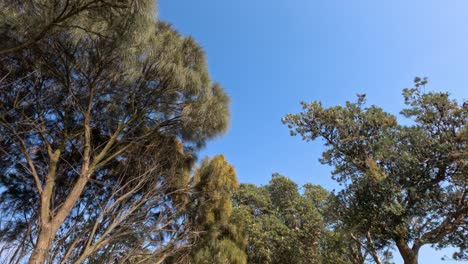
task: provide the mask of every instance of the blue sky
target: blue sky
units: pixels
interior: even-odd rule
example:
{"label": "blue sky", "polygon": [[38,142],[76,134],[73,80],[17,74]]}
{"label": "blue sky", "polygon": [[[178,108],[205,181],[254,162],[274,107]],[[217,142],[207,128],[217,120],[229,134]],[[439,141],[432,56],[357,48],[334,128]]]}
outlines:
{"label": "blue sky", "polygon": [[[235,167],[240,181],[258,184],[266,184],[274,171],[289,177],[301,185],[307,182],[319,184],[329,189],[336,188],[336,184],[330,179],[330,168],[317,162],[323,150],[322,141],[307,143],[297,137],[290,137],[287,129],[279,120],[286,114],[300,111],[299,101],[321,100],[326,106],[342,104],[347,100],[354,100],[357,93],[367,93],[367,103],[377,105],[396,115],[403,106],[401,92],[403,88],[410,87],[415,76],[429,76],[428,90],[446,91],[459,100],[468,99],[467,83],[468,79],[468,0],[398,0],[386,1],[364,0],[242,0],[231,1],[211,0],[192,1],[182,0],[159,0],[159,18],[173,24],[182,34],[193,36],[206,51],[211,75],[214,81],[221,83],[231,97],[231,126],[226,134],[209,143],[200,156],[224,154]],[[421,252],[420,264],[441,263],[440,257],[448,252],[436,252],[426,247]]]}

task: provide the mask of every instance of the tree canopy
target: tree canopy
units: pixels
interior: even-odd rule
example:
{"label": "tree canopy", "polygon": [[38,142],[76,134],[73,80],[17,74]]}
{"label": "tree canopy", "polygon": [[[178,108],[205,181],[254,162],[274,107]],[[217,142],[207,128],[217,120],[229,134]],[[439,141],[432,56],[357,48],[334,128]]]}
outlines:
{"label": "tree canopy", "polygon": [[[131,253],[133,249],[157,248],[158,252],[166,247],[177,247],[171,241],[179,236],[185,225],[177,221],[183,201],[179,194],[187,192],[190,171],[196,152],[209,139],[225,131],[228,125],[229,113],[229,99],[219,85],[212,82],[209,76],[203,51],[192,38],[183,37],[169,25],[152,19],[152,23],[140,24],[136,20],[154,13],[152,5],[135,2],[111,4],[105,1],[62,2],[24,3],[10,1],[3,4],[19,12],[40,12],[29,18],[15,16],[3,24],[9,37],[24,40],[27,46],[11,40],[11,45],[19,47],[2,54],[0,58],[0,167],[2,188],[3,242],[19,247],[13,257],[19,260],[31,253],[30,263],[42,263],[46,261],[71,261],[79,263],[87,259],[104,257],[115,258],[108,250],[120,256]],[[33,23],[34,18],[43,19],[42,11],[54,16],[56,11],[71,12],[81,3],[90,9],[96,3],[97,9],[87,10],[62,22],[50,22],[58,29],[42,35],[29,44],[28,36],[20,36],[24,25],[10,23]],[[141,238],[127,250],[116,241],[129,241],[128,234]],[[81,26],[82,22],[86,27],[99,29],[101,33],[84,31],[77,37],[75,30]],[[143,40],[133,35],[147,30],[151,33]],[[101,15],[91,16],[95,11]]]}
{"label": "tree canopy", "polygon": [[259,187],[249,184],[242,184],[234,197],[234,204],[239,212],[247,222],[248,245],[247,252],[249,263],[319,263],[319,243],[323,228],[323,220],[313,200],[304,195],[300,194],[297,184],[280,174],[274,174],[268,185]]}
{"label": "tree canopy", "polygon": [[239,186],[234,168],[224,160],[224,156],[220,155],[213,158],[211,160],[205,159],[195,173],[193,178],[194,190],[193,201],[194,211],[191,217],[194,224],[194,230],[201,232],[200,236],[196,242],[191,254],[193,263],[208,264],[212,263],[219,264],[225,263],[242,264],[248,263],[244,250],[246,242],[243,219],[233,210],[231,198],[233,194]]}
{"label": "tree canopy", "polygon": [[345,106],[339,106],[324,108],[320,102],[302,103],[303,112],[287,115],[282,121],[289,126],[292,135],[300,134],[306,142],[320,137],[324,139],[327,149],[323,154],[321,161],[334,167],[333,178],[346,185],[338,194],[339,208],[343,223],[362,235],[371,234],[376,239],[367,239],[367,244],[379,248],[390,242],[397,247],[406,263],[417,263],[418,253],[421,247],[427,244],[439,247],[453,246],[460,248],[460,253],[455,255],[456,259],[466,257],[467,213],[468,208],[466,201],[468,166],[466,161],[468,156],[467,147],[468,131],[466,124],[468,117],[468,103],[459,104],[450,99],[448,93],[422,92],[422,87],[428,83],[426,79],[416,78],[414,88],[404,90],[403,94],[407,108],[401,111],[402,115],[413,120],[409,125],[398,124],[396,117],[375,106],[365,107],[365,95],[359,95],[356,103],[347,102]]}
{"label": "tree canopy", "polygon": [[341,185],[337,193],[311,183],[300,186],[288,177],[275,172],[267,185],[239,184],[234,167],[221,155],[197,161],[199,153],[208,141],[226,132],[230,120],[229,98],[222,86],[211,79],[204,51],[194,38],[181,35],[169,24],[157,19],[156,0],[2,0],[0,7],[0,262],[41,264],[45,263],[194,264],[278,264],[286,263],[309,264],[390,264],[396,248],[406,264],[416,264],[421,247],[429,245],[439,249],[450,247],[458,249],[452,258],[467,261],[468,213],[467,197],[468,179],[468,101],[457,102],[444,92],[425,92],[426,78],[416,78],[414,87],[402,90],[406,107],[398,117],[374,105],[366,105],[365,95],[358,95],[357,101],[340,106],[324,107],[321,102],[302,103],[302,111],[282,118],[293,136],[300,135],[305,142],[323,138],[325,149],[319,161],[334,168],[331,177]]}

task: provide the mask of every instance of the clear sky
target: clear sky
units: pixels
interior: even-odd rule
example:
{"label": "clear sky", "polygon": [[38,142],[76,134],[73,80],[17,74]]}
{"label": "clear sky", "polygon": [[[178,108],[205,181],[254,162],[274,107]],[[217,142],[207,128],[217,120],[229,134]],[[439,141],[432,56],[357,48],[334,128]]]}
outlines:
{"label": "clear sky", "polygon": [[[330,168],[317,162],[323,150],[322,141],[307,143],[297,137],[290,137],[287,129],[279,120],[287,113],[300,111],[299,101],[321,100],[326,106],[342,104],[347,100],[354,100],[357,93],[367,93],[367,103],[377,105],[396,115],[403,106],[401,92],[403,88],[410,87],[415,76],[429,76],[428,90],[447,91],[459,100],[468,99],[468,0],[395,0],[387,1],[365,0],[187,0],[159,0],[159,12],[160,18],[173,24],[182,34],[193,36],[205,49],[212,78],[223,85],[231,98],[231,126],[227,134],[209,143],[201,156],[223,154],[235,166],[239,181],[266,185],[274,171],[289,177],[301,185],[307,182],[319,184],[329,189],[336,188],[336,184],[330,179]],[[421,264],[444,263],[440,259],[448,251],[438,252],[424,246],[420,258]],[[395,253],[397,264],[402,262]]]}

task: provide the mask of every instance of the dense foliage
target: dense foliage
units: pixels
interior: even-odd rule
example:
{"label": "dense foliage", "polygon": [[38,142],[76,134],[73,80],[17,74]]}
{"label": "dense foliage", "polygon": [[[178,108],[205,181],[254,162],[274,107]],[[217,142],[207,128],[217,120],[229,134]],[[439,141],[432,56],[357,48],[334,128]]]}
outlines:
{"label": "dense foliage", "polygon": [[220,264],[224,263],[243,264],[247,263],[244,248],[246,242],[243,219],[233,212],[231,197],[238,187],[238,184],[234,168],[226,162],[223,156],[217,156],[212,159],[203,161],[200,168],[195,172],[193,180],[194,184],[193,206],[195,210],[192,215],[194,230],[201,232],[200,237],[195,241],[195,245],[191,251],[193,262],[203,264]]}
{"label": "dense foliage", "polygon": [[[32,263],[54,262],[80,263],[86,260],[102,262],[124,261],[138,254],[163,257],[177,251],[190,232],[184,213],[189,186],[189,175],[196,152],[209,139],[225,131],[228,124],[228,98],[221,87],[210,80],[203,51],[192,39],[181,36],[167,24],[152,19],[150,23],[139,23],[154,13],[153,6],[137,1],[112,4],[106,1],[46,1],[34,2],[6,1],[4,10],[12,10],[12,17],[2,17],[6,44],[17,48],[6,48],[0,58],[0,167],[1,179],[2,243],[11,250],[11,262],[27,258]],[[31,42],[27,35],[36,33],[22,30],[25,22],[43,24],[34,20],[52,20],[52,28]],[[58,22],[52,18],[58,9],[65,13],[76,8],[75,17]],[[83,4],[87,9],[76,7]],[[95,28],[100,32],[89,32]]]}
{"label": "dense foliage", "polygon": [[242,184],[234,199],[236,208],[247,222],[248,245],[247,250],[249,263],[318,263],[319,247],[319,242],[323,228],[322,218],[312,200],[300,194],[297,185],[289,179],[278,174],[274,174],[269,184],[260,188],[250,184]]}
{"label": "dense foliage", "polygon": [[275,173],[267,185],[239,184],[234,167],[221,155],[196,163],[198,151],[211,139],[225,132],[229,122],[229,99],[222,87],[210,79],[204,52],[194,39],[180,35],[172,26],[157,19],[154,0],[3,0],[0,6],[0,263],[113,263],[278,264],[282,263],[315,264],[389,264],[396,248],[406,264],[416,264],[421,246],[431,245],[437,248],[456,247],[453,259],[467,260],[468,214],[467,196],[468,154],[468,102],[458,103],[445,93],[423,92],[427,79],[416,78],[414,88],[403,90],[406,107],[401,113],[407,120],[399,124],[397,117],[376,106],[365,106],[365,95],[359,95],[357,102],[347,102],[345,106],[323,107],[320,102],[302,103],[303,112],[287,115],[282,121],[289,126],[292,135],[301,135],[304,140],[324,139],[326,149],[320,162],[334,167],[332,178],[344,187],[332,194],[318,185],[308,184],[300,187],[289,178]]}
{"label": "dense foliage", "polygon": [[466,125],[468,118],[468,106],[466,102],[461,105],[450,99],[447,93],[423,93],[421,88],[428,83],[426,79],[415,78],[415,88],[404,89],[403,93],[407,107],[401,113],[413,121],[408,125],[400,125],[394,116],[375,106],[365,107],[364,95],[360,95],[356,103],[347,102],[345,107],[340,106],[324,108],[320,102],[303,103],[304,112],[288,115],[282,121],[290,126],[292,135],[301,134],[304,140],[313,140],[319,137],[324,138],[327,149],[323,154],[322,162],[334,167],[334,179],[346,186],[337,196],[340,221],[349,229],[355,230],[356,235],[363,238],[363,244],[378,250],[390,244],[395,245],[406,263],[417,263],[419,249],[427,244],[439,247],[453,246],[461,249],[454,258],[466,258],[467,217],[468,213],[467,197],[468,154],[467,150],[468,132]]}

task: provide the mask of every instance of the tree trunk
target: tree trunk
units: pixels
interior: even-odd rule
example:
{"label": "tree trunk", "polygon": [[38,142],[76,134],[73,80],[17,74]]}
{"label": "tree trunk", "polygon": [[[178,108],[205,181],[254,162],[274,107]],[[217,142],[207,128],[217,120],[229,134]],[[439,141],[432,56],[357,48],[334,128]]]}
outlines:
{"label": "tree trunk", "polygon": [[89,113],[89,109],[85,119],[85,150],[83,156],[83,162],[80,173],[80,176],[55,216],[51,212],[51,206],[52,194],[55,182],[55,176],[57,165],[60,155],[60,150],[56,150],[51,156],[51,162],[48,175],[47,174],[46,187],[41,194],[41,202],[40,229],[36,245],[32,253],[28,263],[31,264],[44,264],[49,254],[50,248],[55,238],[56,233],[71,211],[81,195],[86,184],[92,172],[90,168],[91,137],[91,133]]}
{"label": "tree trunk", "polygon": [[413,249],[408,246],[406,242],[403,238],[399,238],[395,240],[395,241],[400,254],[404,260],[404,264],[418,264],[418,259],[419,247]]}
{"label": "tree trunk", "polygon": [[31,264],[43,264],[48,256],[50,249],[52,243],[55,237],[57,229],[52,226],[51,223],[49,223],[41,226],[41,227],[37,240],[36,245],[32,253],[28,263]]}
{"label": "tree trunk", "polygon": [[406,256],[402,256],[404,261],[404,264],[418,264],[418,254],[416,253],[411,253],[411,254]]}
{"label": "tree trunk", "polygon": [[[68,215],[72,209],[76,202],[80,196],[87,182],[88,174],[84,174],[85,176],[80,177],[67,198],[63,205],[58,212],[56,216],[52,219],[47,221],[47,223],[41,223],[40,229],[36,245],[32,253],[28,263],[31,264],[43,264],[48,256],[52,242],[54,241],[57,231]],[[46,213],[50,213],[47,210]]]}

